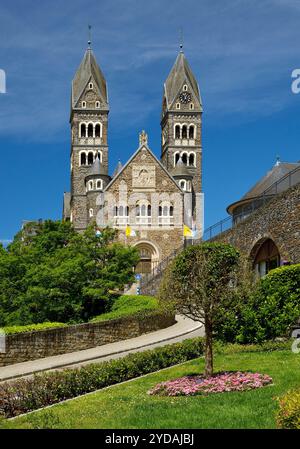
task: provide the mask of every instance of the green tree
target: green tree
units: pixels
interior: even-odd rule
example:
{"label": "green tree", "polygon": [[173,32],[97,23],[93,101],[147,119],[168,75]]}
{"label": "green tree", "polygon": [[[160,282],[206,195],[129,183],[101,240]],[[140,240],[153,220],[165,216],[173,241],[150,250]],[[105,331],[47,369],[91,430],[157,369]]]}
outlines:
{"label": "green tree", "polygon": [[28,324],[49,321],[71,322],[87,320],[92,316],[102,313],[112,291],[124,289],[124,285],[134,280],[133,268],[139,259],[136,249],[124,246],[116,242],[116,231],[108,228],[102,230],[101,236],[96,236],[94,225],[90,226],[83,234],[76,233],[69,223],[48,221],[34,229],[24,237],[18,236],[5,254],[0,256],[0,316],[1,324]]}
{"label": "green tree", "polygon": [[227,297],[232,294],[232,288],[231,284],[234,279],[239,259],[239,254],[237,250],[230,245],[218,243],[202,243],[204,244],[189,247],[182,252],[173,260],[166,273],[161,284],[159,294],[159,300],[162,305],[168,309],[171,309],[188,317],[203,323],[205,330],[205,375],[210,377],[213,373],[213,333],[215,322],[215,318],[217,311],[222,309]]}

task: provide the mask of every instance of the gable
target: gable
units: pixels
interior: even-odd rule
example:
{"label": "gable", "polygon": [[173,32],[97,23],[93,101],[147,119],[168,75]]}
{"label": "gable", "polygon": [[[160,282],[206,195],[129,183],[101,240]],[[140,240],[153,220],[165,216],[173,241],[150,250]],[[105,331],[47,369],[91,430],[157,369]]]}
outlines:
{"label": "gable", "polygon": [[[102,97],[100,93],[99,89],[93,77],[90,77],[87,81],[83,90],[78,99],[76,103],[75,108],[81,108],[82,102],[86,100],[86,108],[89,109],[94,109],[96,101],[100,101],[100,109],[104,109],[106,107],[106,103]],[[92,83],[94,87],[90,88],[89,87],[90,83]]]}
{"label": "gable", "polygon": [[106,188],[106,191],[118,190],[121,184],[127,183],[126,184],[128,191],[135,192],[151,192],[156,191],[174,193],[183,193],[173,178],[147,146],[142,146],[137,151],[129,160],[118,174],[109,184]]}
{"label": "gable", "polygon": [[[202,107],[197,94],[195,93],[193,88],[191,84],[188,79],[184,79],[173,101],[170,105],[168,110],[179,111],[176,107],[176,103],[180,103],[180,111],[184,111],[191,110],[190,108],[190,104],[193,103],[195,108],[192,110],[197,112],[202,111]],[[182,91],[183,93],[183,88],[185,84],[187,86],[187,90],[191,95],[191,102],[185,104],[180,102],[179,96]]]}

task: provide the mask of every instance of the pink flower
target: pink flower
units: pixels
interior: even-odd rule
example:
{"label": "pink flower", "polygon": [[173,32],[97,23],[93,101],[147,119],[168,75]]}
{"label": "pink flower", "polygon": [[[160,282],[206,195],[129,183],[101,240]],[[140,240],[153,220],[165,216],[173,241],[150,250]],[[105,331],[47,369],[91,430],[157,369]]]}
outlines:
{"label": "pink flower", "polygon": [[272,382],[272,377],[258,373],[244,372],[224,372],[213,376],[210,378],[205,378],[202,376],[187,376],[158,384],[147,393],[152,395],[156,394],[170,396],[183,396],[198,394],[202,394],[217,393],[233,391],[244,391],[256,388],[260,388]]}

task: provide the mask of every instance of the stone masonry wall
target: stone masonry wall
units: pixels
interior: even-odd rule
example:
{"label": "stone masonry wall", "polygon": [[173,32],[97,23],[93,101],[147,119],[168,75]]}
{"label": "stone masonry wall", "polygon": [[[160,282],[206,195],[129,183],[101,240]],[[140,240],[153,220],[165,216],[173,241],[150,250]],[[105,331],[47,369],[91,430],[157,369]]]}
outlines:
{"label": "stone masonry wall", "polygon": [[284,192],[260,208],[244,221],[233,228],[220,234],[212,240],[215,241],[229,243],[236,247],[247,256],[253,256],[252,251],[256,243],[266,238],[272,239],[278,248],[282,260],[288,261],[292,263],[300,263],[300,183],[298,185]]}
{"label": "stone masonry wall", "polygon": [[[267,238],[271,238],[278,248],[282,260],[288,261],[292,263],[300,263],[300,183],[298,185],[284,192],[260,208],[244,221],[240,223],[233,228],[216,236],[211,240],[231,244],[237,248],[244,254],[250,257],[254,257],[253,250],[257,243]],[[158,275],[142,287],[141,293],[145,295],[156,295],[164,272],[156,274]]]}
{"label": "stone masonry wall", "polygon": [[0,366],[4,366],[31,360],[87,349],[139,336],[146,333],[169,327],[175,323],[175,317],[154,314],[143,319],[135,317],[124,318],[96,323],[87,323],[65,327],[10,335],[6,336],[6,353],[0,353]]}

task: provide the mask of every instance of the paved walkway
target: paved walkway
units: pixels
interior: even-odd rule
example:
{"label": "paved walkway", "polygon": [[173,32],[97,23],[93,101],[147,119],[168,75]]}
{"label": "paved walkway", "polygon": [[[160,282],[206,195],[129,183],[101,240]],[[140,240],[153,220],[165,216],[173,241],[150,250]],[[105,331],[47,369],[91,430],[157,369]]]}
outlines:
{"label": "paved walkway", "polygon": [[204,331],[201,324],[190,319],[180,316],[176,316],[177,323],[165,329],[142,335],[138,337],[109,344],[89,349],[35,360],[7,366],[0,368],[0,381],[3,381],[20,377],[24,377],[38,372],[64,368],[67,367],[79,367],[93,362],[94,363],[124,356],[132,352],[137,352],[172,343],[181,341],[187,338],[191,338],[204,335]]}

